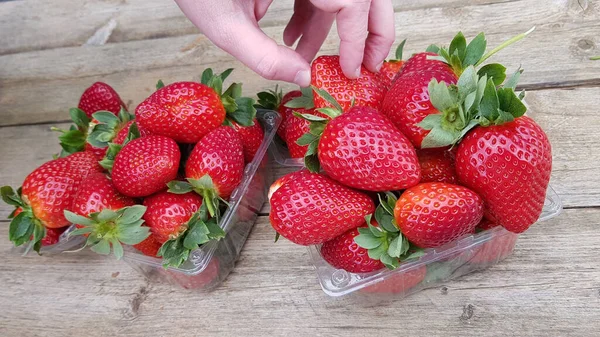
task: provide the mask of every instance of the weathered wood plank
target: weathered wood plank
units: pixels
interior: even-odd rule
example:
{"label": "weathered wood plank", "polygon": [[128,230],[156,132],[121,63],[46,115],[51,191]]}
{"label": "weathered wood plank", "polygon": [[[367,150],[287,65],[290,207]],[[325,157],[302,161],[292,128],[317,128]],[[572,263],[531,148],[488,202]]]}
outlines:
{"label": "weathered wood plank", "polygon": [[[0,266],[0,295],[9,306],[0,306],[0,333],[4,336],[77,336],[93,332],[93,336],[204,335],[372,336],[398,334],[420,336],[485,336],[500,335],[539,336],[596,336],[598,327],[597,318],[600,313],[598,304],[600,272],[594,262],[600,253],[599,241],[600,209],[566,210],[562,216],[531,228],[518,242],[514,255],[491,269],[448,282],[442,287],[426,290],[401,301],[391,299],[382,303],[360,302],[352,298],[332,299],[323,294],[318,285],[305,248],[296,246],[285,240],[273,244],[273,231],[264,216],[257,224],[247,243],[236,268],[223,285],[209,294],[184,291],[162,284],[149,284],[125,265],[89,252],[48,257],[30,256],[23,258],[9,254],[7,240],[0,240],[0,257],[4,261]],[[0,227],[0,237],[7,237],[6,227]],[[561,247],[561,254],[556,254],[556,247]]]}
{"label": "weathered wood plank", "polygon": [[[0,47],[0,55],[46,49],[82,45],[99,29],[113,19],[117,25],[112,31],[107,43],[159,38],[194,34],[198,31],[185,17],[173,1],[156,0],[102,1],[86,1],[75,7],[72,1],[65,0],[51,1],[27,0],[1,4],[0,9],[0,40],[4,41]],[[495,4],[512,0],[472,0],[468,1],[454,0],[430,0],[414,1],[394,0],[395,11],[406,11],[427,8],[443,8]],[[279,0],[273,2],[266,15],[261,21],[262,27],[284,26],[291,16],[294,2],[290,0]],[[20,22],[19,26],[13,23]]]}
{"label": "weathered wood plank", "polygon": [[[187,80],[208,66],[218,69],[237,68],[233,78],[244,83],[249,95],[274,84],[260,78],[214,46],[201,35],[187,35],[159,39],[135,41],[97,46],[73,47],[0,56],[0,112],[3,116],[0,125],[10,125],[65,120],[68,107],[76,105],[81,92],[94,81],[101,80],[112,84],[125,99],[131,101],[133,107],[146,97],[159,77],[168,81]],[[521,83],[527,87],[585,86],[600,86],[600,63],[587,60],[588,56],[598,53],[600,26],[600,6],[590,5],[584,12],[569,1],[548,2],[542,6],[529,0],[481,6],[418,9],[396,13],[397,33],[399,37],[410,36],[407,52],[422,50],[430,43],[448,42],[454,33],[461,29],[470,37],[483,28],[476,23],[489,21],[500,22],[485,28],[490,45],[496,45],[509,37],[526,30],[533,25],[538,25],[538,30],[525,41],[498,56],[511,70],[522,64],[526,70]],[[338,45],[336,34],[332,31],[323,48],[321,53],[335,53]],[[277,39],[281,38],[282,26],[266,27],[267,34]],[[415,18],[429,18],[415,23]]]}

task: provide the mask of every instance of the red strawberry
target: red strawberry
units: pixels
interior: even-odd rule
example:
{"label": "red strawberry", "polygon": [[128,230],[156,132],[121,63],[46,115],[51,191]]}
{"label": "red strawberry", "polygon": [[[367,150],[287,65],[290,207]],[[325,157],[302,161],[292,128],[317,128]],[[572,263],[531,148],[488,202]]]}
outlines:
{"label": "red strawberry", "polygon": [[[349,272],[356,273],[365,273],[370,272],[384,268],[384,264],[378,260],[375,260],[369,257],[367,249],[359,246],[353,239],[359,235],[358,228],[353,228],[333,239],[324,243],[321,247],[321,254],[324,260],[334,267],[339,269],[343,269]],[[366,224],[360,228],[367,228]]]}
{"label": "red strawberry", "polygon": [[[406,74],[402,71],[387,93],[382,103],[381,112],[388,117],[394,124],[412,143],[417,149],[421,149],[421,143],[429,131],[422,128],[418,125],[426,116],[440,113],[431,103],[428,88],[429,84],[432,79],[449,84],[455,84],[457,80],[456,76],[448,66],[442,70],[438,69],[423,71],[417,71]],[[405,64],[408,66],[410,61]]]}
{"label": "red strawberry", "polygon": [[453,241],[467,234],[472,232],[483,216],[483,201],[476,193],[464,187],[445,183],[423,183],[406,190],[397,201],[394,210],[394,216],[398,227],[402,233],[409,241],[422,248],[437,247]]}
{"label": "red strawberry", "polygon": [[114,89],[107,84],[102,82],[97,82],[85,90],[80,99],[79,106],[78,104],[79,109],[83,110],[88,117],[91,117],[94,112],[101,111],[108,111],[116,115],[118,114],[121,108],[126,109],[125,105]]}
{"label": "red strawberry", "polygon": [[253,159],[258,150],[263,142],[264,134],[262,127],[255,117],[253,126],[243,126],[235,122],[231,122],[233,128],[236,130],[243,145],[244,157],[246,163],[250,163]]}
{"label": "red strawberry", "polygon": [[403,66],[400,71],[400,76],[404,76],[410,73],[415,72],[424,72],[438,71],[445,72],[452,69],[447,63],[437,60],[430,59],[430,58],[439,56],[435,53],[431,52],[423,52],[415,54],[405,62]]}
{"label": "red strawberry", "polygon": [[485,202],[486,217],[512,232],[521,233],[530,227],[539,218],[544,204],[546,191],[549,182],[552,164],[551,146],[545,133],[531,118],[523,116],[505,124],[486,127],[478,127],[471,131],[461,142],[458,148],[456,159],[456,171],[461,183],[478,193]]}
{"label": "red strawberry", "polygon": [[454,161],[455,161],[453,154],[449,151],[444,149],[424,149],[416,151],[421,169],[421,183],[430,182],[443,182],[453,184],[458,184],[458,179],[456,173]]}
{"label": "red strawberry", "polygon": [[33,235],[32,243],[35,250],[39,252],[40,242],[45,235],[45,228],[59,228],[71,225],[62,213],[64,209],[70,206],[82,180],[89,174],[93,172],[100,172],[101,168],[92,153],[80,152],[50,161],[40,166],[25,178],[22,188],[15,193],[10,187],[6,186],[1,189],[2,199],[9,204],[23,209],[12,219],[9,230],[9,239],[19,246],[30,241],[30,237]]}
{"label": "red strawberry", "polygon": [[384,61],[384,62],[379,72],[384,76],[386,89],[390,87],[393,80],[397,74],[398,74],[404,63],[402,60],[403,48],[406,41],[407,40],[403,40],[396,49],[395,54],[395,59],[388,60]]}
{"label": "red strawberry", "polygon": [[147,136],[149,137],[140,138],[133,140],[125,145],[116,156],[112,169],[111,175],[115,186],[119,192],[127,196],[134,197],[142,197],[147,196],[166,188],[166,184],[170,181],[176,178],[181,154],[177,143],[172,139],[162,136]]}
{"label": "red strawberry", "polygon": [[230,127],[222,126],[210,132],[197,143],[191,153],[185,165],[185,173],[189,183],[179,182],[179,188],[171,188],[170,191],[176,193],[184,193],[194,190],[203,196],[212,217],[218,210],[218,198],[227,199],[242,180],[244,171],[244,160],[243,147],[238,134]]}
{"label": "red strawberry", "polygon": [[213,75],[212,69],[206,69],[202,75],[202,83],[188,82],[178,82],[162,87],[152,94],[136,108],[136,115],[137,123],[144,129],[153,134],[169,137],[180,143],[196,143],[212,130],[223,124],[227,113],[231,119],[245,126],[251,126],[256,113],[253,99],[241,97],[241,85],[234,82],[224,93],[222,87],[223,82],[233,69],[227,70],[221,74]]}
{"label": "red strawberry", "polygon": [[[474,254],[470,257],[469,262],[474,263],[481,264],[496,263],[505,258],[511,254],[517,241],[518,235],[504,231],[493,233],[489,241],[484,243],[478,247]],[[477,227],[476,229],[482,231],[500,226],[497,224],[484,218]]]}
{"label": "red strawberry", "polygon": [[268,200],[270,201],[272,196],[278,189],[289,181],[296,178],[297,177],[302,174],[301,171],[296,171],[283,176],[279,178],[274,182],[271,185],[268,192]]}
{"label": "red strawberry", "polygon": [[[291,158],[303,158],[306,154],[309,145],[300,145],[296,143],[303,135],[310,131],[310,122],[300,117],[293,115],[291,115],[288,120],[284,139],[288,147]],[[297,113],[304,114],[312,114],[321,117],[326,117],[326,116],[317,112],[313,109],[294,109]]]}
{"label": "red strawberry", "polygon": [[[311,85],[317,88],[329,92],[339,103],[344,111],[350,108],[354,99],[355,105],[368,107],[379,108],[383,98],[386,88],[387,78],[377,73],[372,73],[362,66],[361,67],[360,75],[358,79],[348,79],[343,73],[339,61],[339,56],[335,55],[331,56],[320,56],[315,59],[312,64],[311,79]],[[319,95],[314,95],[314,105],[317,108],[330,107],[333,106]]]}
{"label": "red strawberry", "polygon": [[296,244],[305,245],[319,244],[330,240],[353,228],[357,227],[364,223],[364,216],[373,212],[375,208],[373,202],[368,196],[344,186],[323,175],[309,172],[304,170],[297,173],[275,191],[271,197],[270,203],[271,207],[270,220],[273,227],[278,233]]}
{"label": "red strawberry", "polygon": [[50,246],[55,244],[59,242],[60,236],[65,232],[68,227],[61,227],[63,228],[46,229],[46,234],[42,240],[41,241],[41,246]]}
{"label": "red strawberry", "polygon": [[156,240],[155,236],[151,234],[150,236],[149,236],[143,241],[137,244],[133,245],[134,248],[142,253],[147,256],[156,257],[157,257],[158,252],[162,245],[161,243]]}
{"label": "red strawberry", "polygon": [[425,279],[427,272],[427,268],[424,266],[419,266],[404,272],[397,272],[393,274],[388,278],[365,288],[364,288],[359,291],[366,293],[378,293],[397,294],[406,293],[415,287]]}
{"label": "red strawberry", "polygon": [[[104,142],[103,147],[98,147],[94,146],[88,141],[85,145],[85,151],[90,151],[95,154],[98,160],[102,160],[106,156],[108,149],[108,142],[121,145],[123,144],[127,137],[131,126],[135,121],[131,120],[122,125],[118,126],[114,131],[114,135],[112,139]],[[97,136],[93,128],[90,137]]]}
{"label": "red strawberry", "polygon": [[285,104],[295,98],[303,96],[301,90],[295,90],[289,92],[283,96],[277,110],[280,114],[282,118],[280,125],[277,131],[277,133],[281,138],[285,140],[287,138],[285,137],[287,126],[293,115],[293,111],[298,109],[286,107]]}
{"label": "red strawberry", "polygon": [[420,179],[420,170],[415,150],[403,134],[399,132],[389,120],[380,114],[375,109],[366,107],[353,107],[345,113],[333,118],[325,127],[318,144],[318,158],[324,172],[332,178],[347,186],[368,191],[387,191],[404,189],[416,185]]}
{"label": "red strawberry", "polygon": [[122,243],[131,245],[140,243],[150,235],[147,227],[142,226],[143,222],[142,217],[146,208],[140,205],[135,205],[135,201],[119,193],[105,174],[95,173],[89,175],[82,181],[75,197],[69,211],[65,209],[64,216],[79,228],[69,235],[83,235],[87,236],[86,246],[90,246],[92,250],[100,254],[106,255],[110,253],[112,247],[118,260],[122,257],[123,253]]}
{"label": "red strawberry", "polygon": [[147,208],[144,219],[152,232],[154,239],[162,245],[166,241],[177,238],[181,234],[187,229],[187,223],[193,214],[199,210],[202,203],[202,198],[195,193],[177,194],[170,193],[166,191],[163,191],[146,198],[143,203]]}

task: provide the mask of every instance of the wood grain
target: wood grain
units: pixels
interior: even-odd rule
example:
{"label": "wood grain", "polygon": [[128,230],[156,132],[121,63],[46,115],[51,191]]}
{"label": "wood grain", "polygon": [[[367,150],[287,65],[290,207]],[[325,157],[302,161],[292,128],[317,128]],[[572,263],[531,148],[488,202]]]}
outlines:
{"label": "wood grain", "polygon": [[[63,121],[67,118],[67,109],[76,105],[83,90],[95,81],[104,81],[112,85],[133,108],[149,94],[159,77],[168,82],[194,79],[206,66],[221,70],[231,67],[238,69],[232,76],[234,80],[244,82],[246,94],[251,95],[275,84],[260,78],[214,46],[203,35],[184,35],[150,40],[139,40],[95,46],[61,48],[0,56],[0,125]],[[542,6],[531,0],[519,1],[461,7],[421,8],[396,13],[396,28],[398,37],[409,37],[407,53],[423,50],[429,43],[447,43],[457,31],[462,29],[467,36],[473,36],[482,30],[486,31],[490,46],[494,46],[510,37],[527,30],[535,24],[539,28],[526,40],[499,54],[494,60],[501,60],[512,70],[521,65],[526,69],[521,84],[527,88],[571,86],[600,86],[600,63],[587,60],[589,56],[599,53],[600,6],[590,5],[585,11],[568,1],[558,1]],[[321,53],[329,54],[337,52],[338,38],[333,30],[324,45]],[[278,40],[282,37],[283,25],[265,28],[266,34]],[[500,24],[483,27],[480,22],[499,20]],[[415,18],[429,18],[416,25]]]}
{"label": "wood grain", "polygon": [[[235,270],[220,288],[208,294],[179,290],[163,284],[150,284],[123,264],[88,252],[47,257],[30,256],[23,258],[10,255],[7,240],[0,241],[0,257],[4,261],[0,268],[0,296],[12,306],[0,308],[0,333],[4,336],[75,336],[92,334],[96,336],[173,336],[221,335],[280,336],[376,336],[398,334],[414,336],[485,336],[498,335],[541,336],[595,336],[597,332],[600,295],[599,272],[595,262],[600,250],[598,245],[600,209],[566,210],[562,216],[535,226],[520,238],[513,256],[486,271],[469,275],[414,295],[402,301],[391,299],[379,303],[363,302],[356,298],[331,299],[322,293],[304,247],[296,246],[285,240],[273,244],[273,231],[264,216],[257,224],[247,243]],[[0,227],[0,236],[6,237],[6,227]]]}

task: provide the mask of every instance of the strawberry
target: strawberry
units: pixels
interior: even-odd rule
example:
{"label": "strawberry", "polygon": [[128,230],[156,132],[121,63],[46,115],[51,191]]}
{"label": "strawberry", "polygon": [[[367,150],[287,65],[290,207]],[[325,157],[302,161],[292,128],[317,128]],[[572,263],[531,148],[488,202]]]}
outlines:
{"label": "strawberry", "polygon": [[[320,109],[320,112],[327,114],[332,120],[315,116],[303,116],[312,120],[311,132],[302,137],[298,143],[302,145],[310,144],[305,157],[305,164],[312,172],[318,172],[319,164],[328,176],[349,187],[370,191],[382,191],[399,190],[416,185],[420,179],[420,170],[416,153],[414,148],[402,133],[398,131],[390,121],[373,108],[355,106],[343,114],[338,104],[338,110],[330,108]],[[316,88],[319,94],[329,99],[332,98],[326,93]]]}
{"label": "strawberry", "polygon": [[416,72],[427,72],[436,71],[445,72],[448,70],[452,70],[450,66],[445,62],[435,59],[433,59],[439,55],[433,52],[423,52],[412,55],[402,66],[399,76],[404,76]]}
{"label": "strawberry", "polygon": [[222,126],[211,131],[196,144],[185,165],[185,171],[187,182],[175,181],[169,184],[169,191],[173,193],[184,193],[195,191],[202,196],[211,216],[216,216],[219,208],[219,199],[227,199],[242,180],[244,172],[244,160],[243,147],[238,134],[230,127]]}
{"label": "strawberry", "polygon": [[430,182],[443,182],[453,184],[458,184],[458,179],[456,173],[453,153],[447,150],[441,149],[424,149],[416,151],[421,169],[421,183]]}
{"label": "strawberry", "polygon": [[59,228],[71,225],[63,214],[63,210],[71,204],[82,180],[89,174],[95,172],[100,172],[101,168],[98,164],[93,154],[86,152],[80,152],[65,157],[49,161],[36,169],[25,178],[22,188],[15,192],[8,185],[1,188],[2,199],[8,204],[20,208],[20,212],[16,211],[9,228],[9,239],[19,246],[31,241],[31,246],[38,252],[46,232],[46,228]]}
{"label": "strawberry", "polygon": [[399,273],[395,273],[390,277],[386,279],[360,290],[362,292],[371,294],[375,293],[390,294],[398,294],[407,293],[412,290],[425,279],[427,273],[427,269],[424,265],[414,267],[409,270]]}
{"label": "strawberry", "polygon": [[[50,246],[55,244],[59,242],[61,234],[65,232],[68,227],[62,227],[60,228],[52,228],[54,229],[48,228],[46,230],[46,234],[41,241],[41,245],[42,247],[46,246]],[[31,237],[30,240],[32,239]]]}
{"label": "strawberry", "polygon": [[143,241],[137,244],[133,245],[134,248],[146,256],[157,257],[158,252],[162,244],[156,240],[155,236],[151,234],[150,236],[149,236]]}
{"label": "strawberry", "polygon": [[544,204],[546,191],[550,177],[552,163],[551,146],[545,133],[531,118],[524,116],[504,124],[485,127],[477,127],[462,140],[458,148],[456,160],[456,171],[461,184],[470,188],[479,194],[485,202],[486,217],[514,233],[521,233],[530,227],[539,218]]}
{"label": "strawberry", "polygon": [[309,114],[324,118],[328,118],[329,117],[314,110],[313,95],[313,90],[309,88],[303,88],[300,92],[301,96],[295,97],[285,103],[284,107],[291,110],[286,111],[289,113],[286,118],[287,119],[283,138],[287,145],[289,153],[291,158],[303,158],[306,154],[308,147],[307,145],[299,145],[297,142],[302,136],[310,131],[310,122],[307,120],[298,116],[298,114]]}
{"label": "strawberry", "polygon": [[268,192],[268,200],[270,201],[273,194],[282,186],[289,181],[298,177],[302,174],[302,171],[297,171],[285,175],[279,178],[274,182],[271,185]]}
{"label": "strawberry", "polygon": [[90,246],[92,251],[105,255],[109,254],[112,248],[117,259],[123,257],[123,250],[122,243],[131,245],[140,243],[150,235],[147,227],[142,226],[143,222],[142,217],[146,208],[140,205],[135,205],[135,201],[119,193],[113,185],[110,179],[104,173],[95,173],[89,175],[82,181],[72,204],[69,209],[64,211],[64,216],[71,222],[77,225],[78,229],[70,233],[70,236],[81,235],[87,236],[86,246]]}
{"label": "strawberry", "polygon": [[388,60],[384,61],[382,66],[380,72],[384,77],[385,87],[386,89],[390,87],[394,78],[398,73],[402,67],[404,63],[402,59],[403,50],[406,40],[403,40],[397,47],[395,51],[395,59]]}
{"label": "strawberry", "polygon": [[149,226],[155,240],[161,244],[169,240],[179,237],[187,228],[187,222],[195,212],[199,210],[202,203],[202,198],[198,195],[194,193],[178,194],[170,193],[166,191],[161,191],[144,199],[144,204],[147,208],[144,218],[147,226]]}
{"label": "strawberry", "polygon": [[[469,259],[469,263],[484,264],[496,263],[505,258],[511,254],[517,241],[518,235],[504,231],[502,232],[498,232],[491,234],[492,236],[489,240],[477,247],[477,249],[473,255]],[[484,218],[477,227],[475,230],[482,231],[498,227],[498,224]]]}
{"label": "strawberry", "polygon": [[351,229],[337,237],[324,243],[320,249],[323,259],[336,268],[345,270],[354,273],[365,273],[375,271],[384,268],[384,264],[379,261],[369,257],[367,249],[359,246],[353,239],[359,235],[359,228],[369,228],[365,225],[360,227]]}
{"label": "strawberry", "polygon": [[165,188],[167,183],[176,178],[181,155],[179,148],[174,140],[163,136],[150,136],[136,139],[135,139],[125,145],[115,157],[111,175],[115,186],[118,191],[123,194],[130,197],[142,197],[150,195]]}
{"label": "strawberry", "polygon": [[[339,61],[339,56],[335,55],[329,56],[319,56],[312,62],[311,79],[311,85],[317,88],[328,92],[338,101],[342,108],[341,110],[345,111],[351,107],[353,102],[359,106],[379,108],[384,96],[388,79],[382,75],[368,71],[364,66],[361,66],[360,75],[357,79],[348,79],[343,73]],[[331,103],[324,99],[319,95],[314,95],[314,106],[317,108],[332,107]]]}
{"label": "strawberry", "polygon": [[82,95],[79,103],[78,108],[85,112],[88,117],[91,117],[96,111],[108,111],[116,115],[118,114],[121,109],[126,109],[125,105],[119,96],[113,88],[107,84],[102,82],[96,82],[86,89]]}
{"label": "strawberry", "polygon": [[222,84],[231,72],[232,68],[218,75],[213,75],[212,70],[208,69],[202,74],[202,83],[190,82],[179,82],[167,85],[154,92],[136,108],[136,118],[141,127],[154,134],[169,137],[180,143],[196,143],[209,132],[222,124],[225,120],[226,114],[243,126],[250,126],[255,115],[254,100],[249,98],[241,97],[241,85],[235,83],[223,93]]}
{"label": "strawberry", "polygon": [[467,234],[472,232],[483,216],[483,201],[476,193],[464,187],[445,183],[423,183],[406,190],[397,201],[394,210],[394,218],[399,229],[408,240],[417,246],[423,248],[437,247],[453,241]]}
{"label": "strawberry", "polygon": [[293,115],[294,108],[287,107],[286,104],[295,98],[302,97],[302,91],[298,90],[294,90],[287,93],[282,98],[277,110],[280,114],[282,118],[281,123],[277,131],[277,133],[281,138],[285,140],[286,129],[290,119]]}
{"label": "strawberry", "polygon": [[273,227],[278,233],[296,244],[305,245],[320,244],[335,238],[348,230],[364,224],[364,216],[373,212],[375,208],[372,200],[362,193],[346,187],[323,175],[309,172],[304,170],[287,179],[282,186],[275,190],[271,197],[270,203],[271,207],[270,220]]}
{"label": "strawberry", "polygon": [[263,142],[264,134],[262,127],[256,118],[254,118],[252,126],[243,126],[235,122],[231,122],[232,126],[237,132],[241,141],[243,146],[244,158],[246,163],[250,163],[253,159],[258,150]]}

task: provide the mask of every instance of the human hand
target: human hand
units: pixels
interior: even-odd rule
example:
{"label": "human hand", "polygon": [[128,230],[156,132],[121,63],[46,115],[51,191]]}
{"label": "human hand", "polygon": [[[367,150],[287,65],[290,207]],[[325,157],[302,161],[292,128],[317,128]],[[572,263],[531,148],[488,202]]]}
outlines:
{"label": "human hand", "polygon": [[262,31],[258,25],[273,0],[175,0],[183,12],[213,43],[239,60],[264,78],[292,82],[304,87],[310,84],[310,62],[318,51],[326,37],[334,20],[337,20],[338,32],[340,39],[340,63],[345,75],[350,78],[358,78],[362,62],[370,71],[378,71],[394,40],[394,27],[393,8],[390,0],[296,0],[293,15],[284,32],[284,42],[290,46],[299,39],[296,51],[279,45]]}

